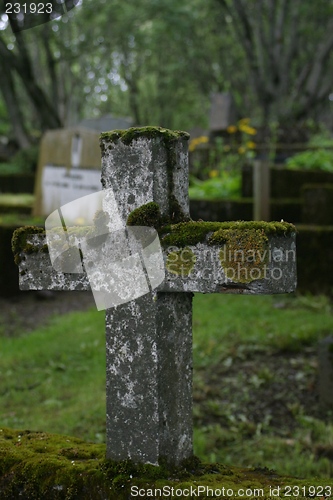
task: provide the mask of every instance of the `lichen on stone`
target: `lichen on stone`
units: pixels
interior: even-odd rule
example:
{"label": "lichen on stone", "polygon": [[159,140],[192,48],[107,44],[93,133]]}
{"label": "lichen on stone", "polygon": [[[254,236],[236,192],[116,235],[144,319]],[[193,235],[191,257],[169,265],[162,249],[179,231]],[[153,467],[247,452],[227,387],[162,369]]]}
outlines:
{"label": "lichen on stone", "polygon": [[230,229],[221,229],[212,235],[224,245],[219,251],[219,256],[220,262],[225,272],[226,277],[236,283],[248,283],[265,277],[265,270],[269,260],[269,256],[268,237],[262,229],[250,229],[245,231],[241,231]]}
{"label": "lichen on stone", "polygon": [[40,251],[45,253],[48,252],[47,245],[43,245],[41,248],[31,244],[28,241],[29,236],[36,234],[45,234],[44,228],[36,226],[25,226],[17,229],[13,232],[12,241],[12,251],[14,255],[14,261],[18,266],[21,261],[20,253],[25,253],[29,254],[38,252]]}
{"label": "lichen on stone", "polygon": [[175,189],[174,182],[174,175],[178,160],[176,148],[180,140],[188,141],[190,136],[187,132],[181,131],[175,131],[159,127],[134,127],[124,130],[114,130],[110,132],[101,133],[100,142],[102,154],[113,148],[112,144],[120,141],[126,145],[130,145],[135,140],[143,138],[159,140],[164,146],[166,153],[166,169],[168,184],[169,214],[170,221],[175,223],[189,220],[189,216],[185,215],[174,193]]}

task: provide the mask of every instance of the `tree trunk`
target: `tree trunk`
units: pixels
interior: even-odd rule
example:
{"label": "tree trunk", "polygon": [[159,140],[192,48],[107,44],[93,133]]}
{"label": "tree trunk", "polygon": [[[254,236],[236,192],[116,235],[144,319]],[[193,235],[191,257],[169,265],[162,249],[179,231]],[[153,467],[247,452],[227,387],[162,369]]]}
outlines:
{"label": "tree trunk", "polygon": [[0,71],[0,86],[4,100],[5,101],[8,113],[16,141],[21,149],[28,148],[32,143],[24,127],[24,122],[22,114],[18,104],[19,101],[16,96],[14,80],[10,71],[4,71],[3,68]]}
{"label": "tree trunk", "polygon": [[[7,48],[2,39],[1,42],[1,53],[3,61],[5,61],[9,69],[15,70],[21,79],[24,87],[34,106],[39,119],[42,131],[49,129],[57,128],[61,127],[61,121],[57,109],[56,103],[52,103],[47,95],[37,82],[33,69],[29,52],[28,52],[24,37],[21,32],[16,30],[17,22],[13,16],[9,16],[9,21],[13,30],[15,33],[18,55],[12,54]],[[44,36],[44,44],[48,43]]]}

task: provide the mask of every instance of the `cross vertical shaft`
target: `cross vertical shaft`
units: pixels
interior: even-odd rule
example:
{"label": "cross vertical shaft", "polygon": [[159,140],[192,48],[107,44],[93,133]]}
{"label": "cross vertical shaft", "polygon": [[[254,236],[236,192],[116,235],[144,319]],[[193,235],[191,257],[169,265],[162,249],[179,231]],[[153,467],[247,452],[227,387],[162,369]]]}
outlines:
{"label": "cross vertical shaft", "polygon": [[[118,460],[130,458],[136,461],[157,464],[160,457],[166,458],[169,462],[178,463],[192,454],[192,293],[156,293],[151,292],[139,298],[106,311],[107,417],[107,457]],[[147,203],[155,201],[159,204],[162,216],[166,216],[175,222],[189,218],[187,135],[154,128],[151,132],[144,128],[133,137],[119,133],[103,134],[101,139],[102,157],[102,182],[104,189],[112,188],[124,226],[131,211]]]}

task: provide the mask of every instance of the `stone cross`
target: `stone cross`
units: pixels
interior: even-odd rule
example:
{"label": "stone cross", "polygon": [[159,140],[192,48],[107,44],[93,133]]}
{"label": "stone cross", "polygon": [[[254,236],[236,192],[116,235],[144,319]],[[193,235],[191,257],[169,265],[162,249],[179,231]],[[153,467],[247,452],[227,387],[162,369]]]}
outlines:
{"label": "stone cross", "polygon": [[[157,464],[162,456],[170,463],[177,464],[192,455],[192,292],[252,294],[292,292],[296,285],[295,240],[295,227],[286,223],[242,222],[192,222],[189,216],[187,146],[189,137],[187,133],[149,127],[104,133],[101,137],[103,190],[112,188],[123,225],[155,226],[158,230],[165,264],[165,279],[159,286],[138,298],[106,310],[106,408],[107,458]],[[41,229],[28,227],[19,229],[13,236],[13,249],[20,269],[20,289],[87,290],[91,287],[86,274],[61,273],[52,267]]]}

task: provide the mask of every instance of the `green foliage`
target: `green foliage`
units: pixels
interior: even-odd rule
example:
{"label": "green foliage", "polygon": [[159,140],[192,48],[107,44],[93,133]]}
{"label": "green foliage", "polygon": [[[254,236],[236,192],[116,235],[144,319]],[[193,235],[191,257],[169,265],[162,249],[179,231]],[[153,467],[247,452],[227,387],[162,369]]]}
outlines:
{"label": "green foliage", "polygon": [[[209,143],[208,137],[204,136],[195,138],[190,141],[189,150],[193,157],[192,161],[194,165],[192,169],[193,173],[190,178],[189,196],[193,199],[210,199],[239,198],[241,195],[241,174],[242,166],[255,156],[254,150],[256,147],[253,137],[257,132],[255,128],[250,125],[250,118],[244,118],[238,121],[236,125],[230,125],[227,129],[228,136],[226,138],[216,137],[213,143]],[[200,158],[196,154],[205,152],[207,159]]]}
{"label": "green foliage", "polygon": [[214,177],[206,180],[200,180],[192,176],[190,179],[189,195],[191,199],[212,199],[235,198],[239,198],[241,194],[241,174],[222,171],[218,177]]}
{"label": "green foliage", "polygon": [[18,174],[22,173],[21,167],[14,163],[8,162],[3,162],[5,163],[0,163],[0,175],[11,175]]}
{"label": "green foliage", "polygon": [[39,150],[38,146],[32,146],[30,147],[19,151],[11,158],[10,162],[0,163],[0,175],[4,175],[34,173],[37,166]]}
{"label": "green foliage", "polygon": [[[319,132],[318,129],[318,124],[317,127],[317,131],[315,128],[314,133],[309,141],[309,145],[315,147],[324,147],[333,148],[333,141],[332,134],[330,130],[321,125],[319,125]],[[312,128],[316,127],[316,124],[314,123]]]}
{"label": "green foliage", "polygon": [[333,140],[328,130],[324,130],[319,133],[314,135],[309,142],[308,145],[310,149],[306,151],[296,154],[286,161],[286,166],[291,169],[321,170],[329,172],[333,172]]}
{"label": "green foliage", "polygon": [[38,146],[32,146],[26,149],[22,149],[17,153],[16,153],[12,159],[12,163],[17,166],[20,172],[25,173],[31,173],[35,172],[37,165],[38,160],[39,150]]}
{"label": "green foliage", "polygon": [[0,97],[0,135],[6,136],[9,132],[10,126],[9,128],[8,117],[7,112],[4,100]]}
{"label": "green foliage", "polygon": [[[311,114],[315,107],[307,104],[327,99],[325,74],[331,71],[332,59],[321,52],[323,46],[330,49],[329,26],[332,10],[329,2],[304,0],[301,6],[292,2],[286,4],[285,9],[274,9],[251,2],[242,8],[232,0],[223,2],[194,0],[185,3],[174,0],[139,0],[134,3],[117,0],[86,0],[66,15],[48,24],[49,29],[43,25],[20,33],[20,44],[7,24],[0,33],[3,49],[0,61],[13,79],[7,82],[13,100],[7,100],[8,110],[0,103],[0,119],[4,117],[4,125],[0,124],[0,132],[6,133],[9,119],[14,126],[16,116],[22,116],[23,128],[32,136],[31,130],[59,126],[60,121],[71,122],[77,117],[92,116],[111,111],[116,115],[130,115],[137,125],[159,125],[177,129],[189,129],[195,125],[206,127],[209,108],[210,92],[229,91],[233,93],[238,109],[262,119],[263,112],[272,119],[292,123],[298,119],[297,115]],[[311,81],[319,81],[317,87]],[[296,31],[298,36],[290,36]]]}
{"label": "green foliage", "polygon": [[286,162],[286,166],[291,169],[321,170],[329,172],[333,172],[333,150],[323,149],[319,149],[317,150],[311,150],[302,152],[297,154],[290,158]]}

